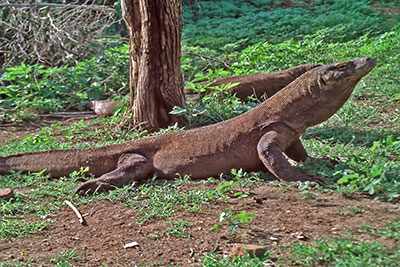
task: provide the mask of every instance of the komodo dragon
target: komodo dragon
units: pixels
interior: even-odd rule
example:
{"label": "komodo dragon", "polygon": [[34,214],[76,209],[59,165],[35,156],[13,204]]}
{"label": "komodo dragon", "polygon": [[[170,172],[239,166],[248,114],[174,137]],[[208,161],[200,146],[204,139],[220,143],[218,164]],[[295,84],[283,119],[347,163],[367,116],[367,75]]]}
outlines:
{"label": "komodo dragon", "polygon": [[194,178],[203,178],[215,176],[235,168],[241,168],[247,171],[263,170],[264,166],[279,179],[290,182],[299,181],[312,181],[318,183],[323,183],[322,179],[304,173],[290,164],[284,154],[297,162],[306,160],[308,156],[299,138],[300,134],[304,133],[307,128],[325,121],[338,111],[349,97],[358,81],[374,67],[375,59],[365,57],[335,64],[316,67],[305,73],[282,90],[255,108],[237,117],[215,124],[199,128],[156,136],[124,143],[94,148],[31,152],[0,157],[0,173],[6,173],[10,170],[39,172],[44,169],[56,177],[64,176],[85,166],[89,166],[90,172],[98,178],[87,181],[78,188],[78,192],[89,194],[108,190],[114,187],[120,187],[130,182],[146,179],[157,173],[159,178],[171,179],[177,176],[189,174]]}
{"label": "komodo dragon", "polygon": [[[282,70],[270,73],[260,74],[253,74],[220,78],[213,81],[207,81],[196,83],[200,85],[211,84],[208,86],[216,86],[220,87],[221,85],[231,83],[239,83],[238,85],[227,90],[231,94],[235,94],[239,99],[246,100],[250,96],[255,94],[256,98],[261,98],[264,94],[270,97],[286,86],[305,72],[320,65],[314,64],[304,64],[284,70]],[[185,94],[193,94],[194,92],[189,89],[185,89]],[[212,90],[208,90],[201,95],[208,92],[212,92]]]}

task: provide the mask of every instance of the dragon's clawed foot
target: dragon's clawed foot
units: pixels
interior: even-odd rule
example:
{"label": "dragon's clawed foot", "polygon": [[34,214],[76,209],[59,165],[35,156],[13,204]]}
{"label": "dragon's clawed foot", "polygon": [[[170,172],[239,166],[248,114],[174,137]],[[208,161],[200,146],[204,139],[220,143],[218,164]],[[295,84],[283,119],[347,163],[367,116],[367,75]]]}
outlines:
{"label": "dragon's clawed foot", "polygon": [[288,182],[291,184],[301,185],[302,184],[306,182],[309,182],[312,187],[319,185],[324,185],[325,183],[325,181],[321,178],[317,176],[305,174],[301,176],[293,178],[287,181]]}
{"label": "dragon's clawed foot", "polygon": [[331,158],[327,156],[323,156],[319,157],[310,157],[311,164],[312,163],[323,164],[327,164],[333,166],[339,164],[339,161],[335,159]]}
{"label": "dragon's clawed foot", "polygon": [[90,180],[81,185],[76,191],[76,193],[83,194],[92,194],[104,192],[108,191],[116,187],[100,179],[92,179],[94,180]]}

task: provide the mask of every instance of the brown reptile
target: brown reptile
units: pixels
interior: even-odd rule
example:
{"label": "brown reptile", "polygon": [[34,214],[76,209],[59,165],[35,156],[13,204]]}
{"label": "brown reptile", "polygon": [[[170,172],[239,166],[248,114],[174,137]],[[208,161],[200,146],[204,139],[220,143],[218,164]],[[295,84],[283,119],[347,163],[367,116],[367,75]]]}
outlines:
{"label": "brown reptile", "polygon": [[[231,94],[235,94],[239,99],[246,100],[249,96],[254,95],[258,98],[260,98],[264,95],[270,97],[279,91],[301,75],[307,71],[321,65],[313,64],[304,64],[284,70],[262,74],[253,74],[220,78],[213,81],[207,81],[195,83],[199,85],[209,84],[210,88],[215,86],[219,87],[224,84],[233,83],[239,83],[238,85],[227,90]],[[185,89],[185,94],[193,94],[194,92],[189,89]],[[212,90],[208,90],[204,93],[212,92]]]}
{"label": "brown reptile", "polygon": [[95,148],[31,152],[0,157],[0,173],[6,173],[10,170],[38,172],[44,169],[55,177],[64,176],[85,166],[89,166],[90,172],[98,178],[86,182],[77,189],[83,193],[91,193],[105,191],[115,187],[120,187],[130,182],[146,179],[155,174],[160,178],[171,179],[179,175],[189,174],[194,178],[203,178],[215,176],[235,168],[250,171],[267,169],[279,179],[290,182],[301,181],[324,182],[318,177],[309,175],[290,165],[285,155],[298,162],[306,160],[308,156],[298,137],[309,127],[320,123],[331,117],[348,99],[358,81],[374,67],[375,59],[365,57],[330,65],[325,65],[314,68],[302,75],[282,90],[255,108],[235,118],[215,124],[199,128],[156,136],[124,143]]}

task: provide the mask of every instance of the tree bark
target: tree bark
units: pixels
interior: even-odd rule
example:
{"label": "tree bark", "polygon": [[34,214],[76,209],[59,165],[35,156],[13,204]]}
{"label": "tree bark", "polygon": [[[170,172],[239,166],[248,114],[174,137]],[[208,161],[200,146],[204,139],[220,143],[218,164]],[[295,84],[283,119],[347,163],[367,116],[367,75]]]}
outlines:
{"label": "tree bark", "polygon": [[122,13],[128,29],[130,42],[130,79],[129,83],[130,91],[130,107],[133,108],[133,121],[135,125],[142,123],[142,127],[152,131],[165,127],[176,122],[180,123],[184,120],[180,117],[169,114],[174,106],[183,106],[185,101],[183,90],[183,80],[180,69],[181,51],[182,13],[181,0],[121,0]]}

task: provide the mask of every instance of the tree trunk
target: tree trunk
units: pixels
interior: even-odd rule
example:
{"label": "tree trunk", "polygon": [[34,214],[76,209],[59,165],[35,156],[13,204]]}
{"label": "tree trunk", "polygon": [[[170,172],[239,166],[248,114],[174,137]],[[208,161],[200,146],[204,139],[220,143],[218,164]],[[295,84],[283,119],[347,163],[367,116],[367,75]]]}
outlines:
{"label": "tree trunk", "polygon": [[165,127],[176,122],[180,123],[184,120],[180,117],[169,114],[174,106],[184,106],[183,80],[180,68],[181,49],[182,13],[181,0],[121,0],[122,13],[129,32],[130,46],[130,80],[129,84],[130,90],[130,107],[133,108],[133,121],[136,125],[143,123],[142,127],[152,131]]}

